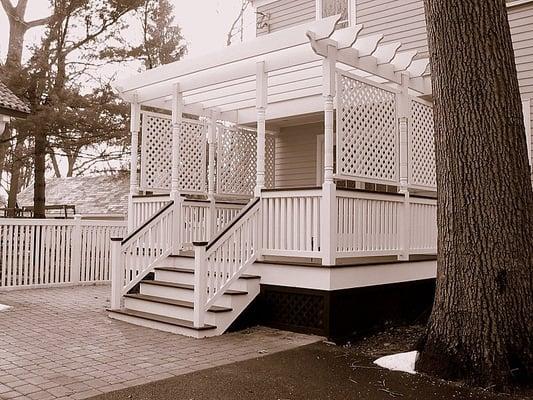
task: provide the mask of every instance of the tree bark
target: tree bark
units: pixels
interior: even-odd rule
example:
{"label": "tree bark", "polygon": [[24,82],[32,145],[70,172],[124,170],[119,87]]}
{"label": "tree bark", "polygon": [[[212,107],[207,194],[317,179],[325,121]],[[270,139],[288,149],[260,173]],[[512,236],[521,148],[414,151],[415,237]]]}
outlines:
{"label": "tree bark", "polygon": [[10,174],[10,183],[8,195],[8,217],[15,217],[16,215],[15,209],[17,208],[17,197],[19,190],[20,179],[22,166],[22,162],[24,143],[24,138],[19,135],[16,140],[15,147],[13,151],[13,157]]}
{"label": "tree bark", "polygon": [[476,385],[507,388],[518,378],[533,380],[533,197],[517,75],[506,8],[504,0],[425,0],[433,87],[438,195],[438,263],[436,297],[425,337],[421,343],[417,369],[449,379],[464,379]]}

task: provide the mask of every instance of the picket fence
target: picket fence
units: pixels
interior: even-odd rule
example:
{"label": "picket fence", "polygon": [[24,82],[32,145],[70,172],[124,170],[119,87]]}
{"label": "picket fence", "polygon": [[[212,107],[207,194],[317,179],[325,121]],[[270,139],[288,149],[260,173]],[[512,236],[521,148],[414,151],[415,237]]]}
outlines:
{"label": "picket fence", "polygon": [[73,219],[60,220],[46,219],[0,219],[0,289],[44,287],[75,284],[108,282],[110,278],[111,237],[124,237],[128,228],[125,221],[94,220],[85,220],[77,216]]}

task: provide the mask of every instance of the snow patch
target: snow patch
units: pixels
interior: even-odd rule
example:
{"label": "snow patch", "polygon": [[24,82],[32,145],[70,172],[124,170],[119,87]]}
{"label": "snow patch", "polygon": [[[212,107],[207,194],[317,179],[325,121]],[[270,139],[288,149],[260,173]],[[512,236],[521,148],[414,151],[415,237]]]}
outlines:
{"label": "snow patch", "polygon": [[0,312],[5,311],[6,311],[12,308],[11,306],[0,304]]}
{"label": "snow patch", "polygon": [[374,364],[387,369],[395,371],[399,371],[408,373],[412,374],[416,374],[415,368],[415,364],[418,357],[418,351],[410,351],[412,352],[400,353],[396,354],[382,357],[374,361]]}

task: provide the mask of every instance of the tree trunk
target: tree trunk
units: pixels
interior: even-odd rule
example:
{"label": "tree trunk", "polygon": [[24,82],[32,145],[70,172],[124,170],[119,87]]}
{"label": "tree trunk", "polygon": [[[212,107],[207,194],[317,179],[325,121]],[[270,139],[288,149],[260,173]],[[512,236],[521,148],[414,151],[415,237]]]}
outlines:
{"label": "tree trunk", "polygon": [[10,183],[8,195],[8,217],[16,217],[15,209],[17,208],[17,196],[19,191],[19,187],[22,164],[23,151],[24,139],[18,135],[13,153],[13,159],[11,167],[10,175]]}
{"label": "tree trunk", "polygon": [[44,133],[39,132],[35,135],[34,160],[35,165],[34,168],[35,177],[34,184],[34,218],[45,218],[45,180],[46,162],[45,158],[47,146],[47,141]]}
{"label": "tree trunk", "polygon": [[465,379],[474,384],[505,389],[517,378],[533,380],[533,197],[517,75],[506,8],[504,0],[425,0],[433,84],[438,196],[438,265],[436,297],[425,337],[422,343],[416,369],[450,379]]}

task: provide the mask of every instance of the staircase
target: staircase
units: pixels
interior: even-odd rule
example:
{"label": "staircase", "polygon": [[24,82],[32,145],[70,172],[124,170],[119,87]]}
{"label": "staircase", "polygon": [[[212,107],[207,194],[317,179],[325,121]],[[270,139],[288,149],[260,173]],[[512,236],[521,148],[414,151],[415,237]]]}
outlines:
{"label": "staircase", "polygon": [[154,267],[154,280],[143,279],[140,283],[139,293],[129,293],[124,296],[124,305],[122,309],[108,311],[111,318],[146,327],[197,338],[209,337],[223,334],[259,293],[259,285],[260,277],[242,274],[206,313],[204,326],[194,327],[193,321],[194,303],[194,258],[170,256],[159,266]]}
{"label": "staircase", "polygon": [[124,240],[113,240],[112,257],[112,284],[111,307],[108,312],[111,318],[146,327],[197,338],[222,335],[260,292],[260,277],[245,274],[246,269],[254,263],[257,257],[260,240],[261,202],[258,198],[248,205],[210,242],[195,243],[195,257],[173,256],[176,240],[176,224],[180,224],[180,209],[172,201]]}

